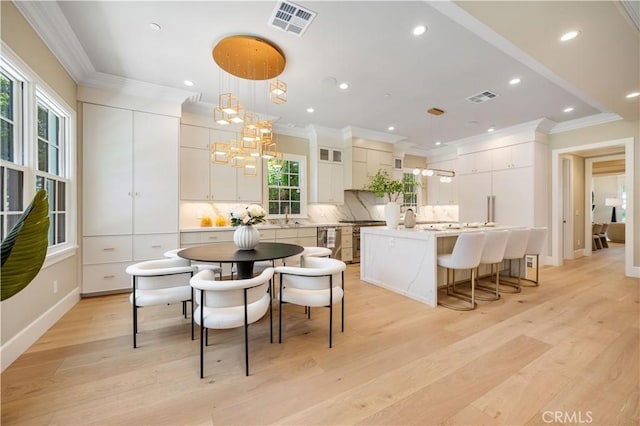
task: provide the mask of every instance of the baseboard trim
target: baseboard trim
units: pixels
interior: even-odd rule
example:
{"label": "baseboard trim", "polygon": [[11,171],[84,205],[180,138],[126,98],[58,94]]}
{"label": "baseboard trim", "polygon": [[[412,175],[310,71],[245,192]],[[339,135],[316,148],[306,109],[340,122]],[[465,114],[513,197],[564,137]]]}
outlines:
{"label": "baseboard trim", "polygon": [[3,371],[10,365],[46,332],[51,327],[80,300],[80,288],[78,287],[72,291],[25,328],[3,345],[0,348],[1,371]]}
{"label": "baseboard trim", "polygon": [[629,273],[627,274],[626,275],[630,277],[640,278],[640,266],[632,266],[630,269]]}
{"label": "baseboard trim", "polygon": [[583,249],[577,249],[579,250],[574,250],[573,255],[573,259],[574,259],[585,256],[585,250]]}

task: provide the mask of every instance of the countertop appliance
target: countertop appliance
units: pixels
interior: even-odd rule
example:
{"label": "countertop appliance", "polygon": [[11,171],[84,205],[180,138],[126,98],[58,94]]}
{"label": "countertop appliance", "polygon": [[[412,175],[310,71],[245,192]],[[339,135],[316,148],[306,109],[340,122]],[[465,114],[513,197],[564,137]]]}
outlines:
{"label": "countertop appliance", "polygon": [[352,238],[353,243],[352,254],[352,263],[360,263],[360,228],[364,226],[382,226],[386,225],[386,221],[370,220],[346,220],[344,221],[340,221],[340,223],[352,225],[353,229]]}
{"label": "countertop appliance", "polygon": [[317,247],[323,247],[330,248],[332,252],[331,257],[340,260],[342,259],[341,234],[341,227],[321,226],[317,228]]}

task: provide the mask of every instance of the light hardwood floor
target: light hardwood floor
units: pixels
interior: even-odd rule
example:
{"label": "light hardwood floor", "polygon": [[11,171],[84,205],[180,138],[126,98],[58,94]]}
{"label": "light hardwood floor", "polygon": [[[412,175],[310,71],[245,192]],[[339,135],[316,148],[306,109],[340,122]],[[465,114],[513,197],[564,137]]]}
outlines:
{"label": "light hardwood floor", "polygon": [[568,262],[562,267],[543,267],[540,288],[525,288],[521,294],[508,294],[496,302],[480,302],[477,311],[458,312],[439,307],[435,309],[360,281],[358,266],[348,266],[346,283],[346,328],[342,335],[337,320],[333,349],[327,348],[328,311],[316,308],[308,321],[300,307],[284,306],[285,328],[283,344],[268,344],[268,316],[250,328],[250,377],[244,377],[242,329],[211,332],[206,357],[205,380],[198,377],[199,342],[190,340],[189,321],[180,318],[180,306],[141,309],[139,349],[131,347],[131,309],[126,295],[120,295],[82,300],[2,374],[2,425],[68,425],[351,424],[445,424],[468,425],[491,424],[551,424],[638,425],[640,416],[640,280],[623,277],[623,246],[616,245],[587,257]]}

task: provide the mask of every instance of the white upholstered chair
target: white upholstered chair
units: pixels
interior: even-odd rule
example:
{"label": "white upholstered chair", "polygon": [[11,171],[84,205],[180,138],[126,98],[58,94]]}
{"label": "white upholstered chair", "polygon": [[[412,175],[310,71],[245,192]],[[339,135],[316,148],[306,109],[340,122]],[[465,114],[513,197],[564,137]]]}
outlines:
{"label": "white upholstered chair", "polygon": [[[498,272],[499,268],[499,264],[503,261],[509,235],[509,230],[499,230],[495,231],[487,231],[485,234],[485,238],[479,265],[490,265],[490,280],[493,280],[493,270],[495,265]],[[479,277],[478,279],[477,290],[490,292],[492,295],[486,298],[476,295],[477,300],[485,300],[492,301],[500,299],[499,284],[499,273],[496,273],[496,286],[492,288],[481,284]]]}
{"label": "white upholstered chair", "polygon": [[310,315],[310,307],[329,307],[329,347],[332,348],[333,309],[333,305],[341,301],[341,331],[344,332],[344,272],[346,268],[346,264],[340,260],[321,257],[305,257],[303,267],[282,266],[275,269],[279,276],[279,342],[282,343],[282,315],[283,303],[294,304],[304,306],[307,310],[307,315]]}
{"label": "white upholstered chair", "polygon": [[[516,281],[511,281],[503,278],[501,284],[500,291],[507,293],[517,293],[521,292],[522,267],[522,263],[528,243],[530,233],[530,229],[511,229],[509,232],[509,236],[503,260],[508,260],[508,276],[517,279]],[[512,263],[513,259],[518,261],[517,275],[512,275]],[[513,289],[505,289],[505,285]]]}
{"label": "white upholstered chair", "polygon": [[[483,232],[472,232],[470,233],[462,233],[457,238],[452,253],[446,254],[438,255],[437,260],[437,265],[446,268],[447,281],[446,285],[447,295],[469,302],[469,307],[438,300],[438,304],[447,308],[457,310],[472,310],[476,308],[475,297],[475,274],[480,262],[485,236]],[[470,270],[471,274],[471,278],[470,282],[471,290],[470,296],[460,292],[455,289],[455,270]],[[452,270],[452,278],[453,288],[449,279],[449,271]]]}
{"label": "white upholstered chair", "polygon": [[[215,273],[210,270],[201,271],[192,278],[190,283],[195,291],[195,302],[197,306],[193,314],[194,320],[200,327],[200,377],[204,378],[204,364],[205,332],[209,329],[226,329],[244,327],[245,351],[245,374],[249,376],[248,330],[248,326],[258,321],[269,311],[270,315],[270,326],[272,330],[272,305],[269,293],[270,283],[274,272],[273,268],[267,268],[258,276],[249,279],[220,281],[215,279]],[[272,331],[270,331],[270,338],[272,342]]]}
{"label": "white upholstered chair", "polygon": [[532,286],[536,287],[539,286],[539,256],[543,249],[547,234],[547,227],[540,227],[538,228],[532,228],[531,227],[527,246],[525,250],[525,256],[536,256],[535,271],[535,281],[523,277],[523,280],[533,283],[528,285],[524,283],[520,284],[524,286]]}
{"label": "white upholstered chair", "polygon": [[[163,259],[140,262],[127,267],[126,271],[132,278],[132,292],[130,299],[133,309],[133,348],[137,347],[138,320],[137,309],[142,307],[175,303],[182,303],[183,314],[186,318],[186,302],[192,302],[192,293],[189,281],[196,270],[186,259],[168,259]],[[192,340],[193,338],[193,321],[192,317]]]}

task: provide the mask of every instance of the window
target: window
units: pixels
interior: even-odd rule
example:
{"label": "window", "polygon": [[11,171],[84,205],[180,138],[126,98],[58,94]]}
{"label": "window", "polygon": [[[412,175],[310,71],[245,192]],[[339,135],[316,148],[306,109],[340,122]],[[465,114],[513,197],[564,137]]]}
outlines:
{"label": "window", "polygon": [[403,173],[403,177],[402,181],[403,185],[403,201],[402,206],[404,210],[411,208],[417,213],[418,199],[418,192],[419,184],[418,177],[412,173]]}
{"label": "window", "polygon": [[269,160],[267,164],[267,180],[268,205],[267,212],[271,216],[297,215],[295,216],[306,215],[306,194],[304,190],[304,170],[306,162],[306,158],[302,156],[289,155],[285,154],[284,159],[280,160]]}
{"label": "window", "polygon": [[65,136],[65,131],[67,119],[63,116],[63,112],[58,110],[49,100],[39,93],[37,97],[37,157],[36,190],[46,189],[49,206],[49,218],[50,222],[49,235],[49,245],[54,246],[67,241],[66,207],[67,189],[67,180],[64,173],[65,168],[63,151]]}
{"label": "window", "polygon": [[73,111],[42,83],[37,76],[11,52],[7,52],[7,57],[0,57],[0,123],[1,127],[0,204],[0,234],[4,240],[38,190],[46,190],[49,206],[49,254],[60,252],[76,239],[69,212],[72,212],[71,175],[68,165],[74,163],[69,156],[74,124]]}

